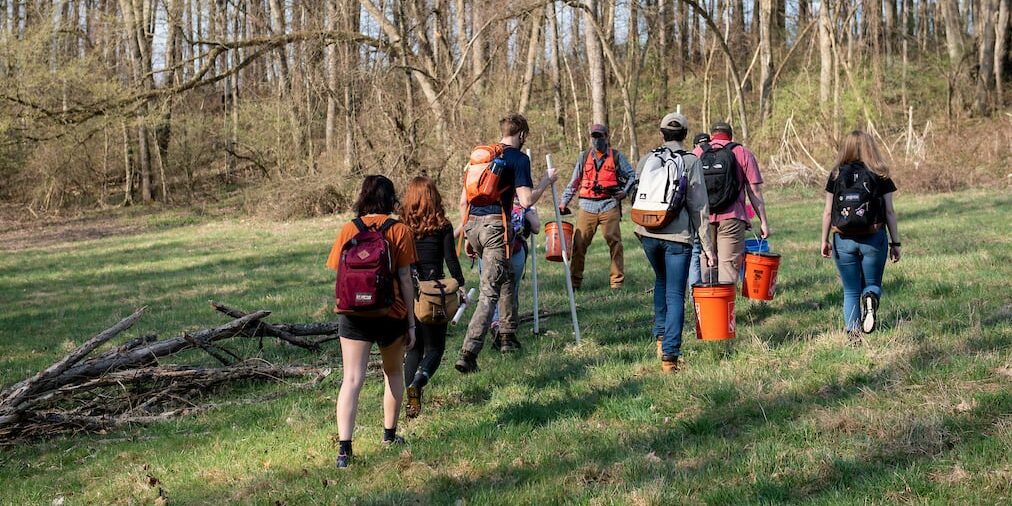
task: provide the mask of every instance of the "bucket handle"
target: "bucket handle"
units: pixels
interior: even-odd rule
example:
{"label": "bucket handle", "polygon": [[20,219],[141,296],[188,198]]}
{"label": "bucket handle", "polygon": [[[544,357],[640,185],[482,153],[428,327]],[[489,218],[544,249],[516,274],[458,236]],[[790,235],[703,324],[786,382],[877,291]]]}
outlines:
{"label": "bucket handle", "polygon": [[756,234],[754,230],[752,232],[758,246],[760,252],[761,252],[763,248],[762,247],[764,243],[765,243],[767,247],[767,252],[768,250],[768,239],[762,238],[761,238]]}

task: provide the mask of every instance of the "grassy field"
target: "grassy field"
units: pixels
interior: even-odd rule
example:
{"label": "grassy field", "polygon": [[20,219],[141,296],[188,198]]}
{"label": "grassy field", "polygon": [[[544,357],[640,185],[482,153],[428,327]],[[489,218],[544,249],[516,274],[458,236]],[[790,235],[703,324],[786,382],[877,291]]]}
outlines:
{"label": "grassy field", "polygon": [[[776,300],[766,304],[738,300],[738,339],[726,344],[697,341],[687,324],[685,368],[675,376],[662,376],[650,333],[652,276],[628,222],[624,221],[627,270],[626,289],[614,294],[608,288],[606,247],[600,237],[592,246],[587,277],[578,298],[584,343],[573,347],[560,264],[539,263],[543,308],[558,313],[542,322],[547,335],[525,338],[522,354],[503,357],[485,350],[479,374],[462,377],[451,367],[462,331],[453,331],[445,364],[429,387],[423,416],[400,424],[409,445],[397,450],[380,448],[382,381],[373,373],[363,393],[353,468],[337,472],[334,408],[340,373],[309,390],[278,384],[206,393],[210,399],[255,401],[153,426],[39,442],[0,450],[0,504],[49,504],[62,496],[67,504],[155,504],[160,490],[170,504],[559,504],[919,503],[1007,504],[1012,498],[1012,235],[1007,216],[1012,200],[1004,190],[896,197],[905,258],[886,267],[881,330],[854,349],[840,330],[842,294],[833,263],[817,255],[821,202],[820,192],[780,191],[768,197],[775,250],[784,255]],[[57,241],[0,252],[0,383],[9,384],[51,363],[68,349],[145,304],[149,311],[129,336],[155,332],[163,337],[225,321],[205,305],[210,298],[246,309],[271,309],[273,321],[319,321],[330,317],[333,279],[323,264],[340,219],[327,218],[288,223],[213,221],[167,214],[132,219],[128,234],[89,240]],[[336,342],[319,356],[270,344],[263,353],[268,360],[340,364]],[[205,360],[195,353],[180,360]],[[253,342],[240,348],[253,355]]]}

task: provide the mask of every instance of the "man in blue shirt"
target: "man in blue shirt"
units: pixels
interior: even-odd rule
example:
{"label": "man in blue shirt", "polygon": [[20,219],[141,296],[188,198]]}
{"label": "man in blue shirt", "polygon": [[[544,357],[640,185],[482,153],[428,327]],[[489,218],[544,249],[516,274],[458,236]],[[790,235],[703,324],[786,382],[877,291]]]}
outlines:
{"label": "man in blue shirt", "polygon": [[547,169],[537,187],[533,188],[530,158],[520,150],[529,135],[528,122],[524,116],[514,113],[499,120],[504,148],[502,156],[503,166],[500,176],[500,200],[497,204],[470,207],[468,203],[466,188],[462,189],[460,200],[461,216],[465,218],[462,232],[473,250],[481,259],[483,267],[479,284],[480,294],[467,330],[460,356],[454,367],[463,374],[478,370],[476,359],[484,344],[484,339],[493,315],[494,308],[498,303],[500,319],[499,328],[500,352],[510,352],[520,348],[515,336],[517,325],[514,293],[516,288],[507,249],[511,241],[512,228],[507,226],[507,214],[511,212],[514,195],[524,209],[534,206],[545,191],[556,180],[555,169]]}
{"label": "man in blue shirt", "polygon": [[611,254],[610,283],[611,289],[620,289],[624,281],[624,255],[620,229],[621,213],[619,203],[637,182],[636,173],[625,157],[617,150],[610,147],[607,126],[600,124],[593,124],[590,132],[592,147],[580,155],[569,183],[561,199],[560,208],[566,214],[568,204],[574,195],[578,195],[580,208],[575,229],[571,259],[571,275],[573,288],[578,289],[582,283],[586,252],[600,224],[603,229],[603,233]]}

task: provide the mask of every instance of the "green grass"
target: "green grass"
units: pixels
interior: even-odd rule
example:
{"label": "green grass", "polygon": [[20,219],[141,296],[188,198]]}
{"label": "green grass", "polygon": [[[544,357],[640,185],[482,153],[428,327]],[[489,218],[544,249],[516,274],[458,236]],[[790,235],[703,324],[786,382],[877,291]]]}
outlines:
{"label": "green grass", "polygon": [[[697,341],[687,324],[684,371],[662,377],[650,334],[652,275],[625,220],[627,287],[617,294],[608,289],[606,247],[600,238],[592,245],[584,288],[578,295],[584,343],[573,347],[560,265],[541,262],[542,308],[558,313],[542,322],[549,334],[525,339],[521,355],[505,357],[484,351],[479,374],[462,377],[451,368],[463,329],[453,330],[445,363],[426,393],[425,413],[417,420],[400,422],[409,445],[400,451],[380,448],[382,380],[372,374],[362,395],[354,466],[340,473],[333,468],[334,405],[340,373],[311,390],[272,385],[206,393],[210,400],[255,399],[273,392],[287,393],[276,399],[214,410],[194,417],[112,433],[60,438],[0,450],[0,504],[46,504],[63,495],[67,504],[151,504],[161,488],[172,504],[226,503],[280,504],[452,504],[460,498],[469,504],[719,504],[805,502],[828,504],[879,503],[1006,504],[1012,495],[1012,240],[1005,210],[1012,209],[1007,192],[978,191],[932,196],[897,196],[905,258],[886,267],[881,328],[860,348],[848,347],[842,331],[842,294],[833,263],[817,256],[820,192],[781,190],[767,198],[774,229],[773,249],[783,254],[776,299],[767,305],[738,299],[738,339],[726,344]],[[69,348],[145,304],[149,311],[129,336],[157,332],[164,337],[225,321],[205,305],[212,298],[246,309],[271,308],[273,321],[312,321],[330,317],[333,275],[322,266],[340,220],[334,217],[283,224],[235,221],[204,222],[174,216],[148,219],[150,232],[0,254],[0,383],[9,384],[51,363]],[[268,360],[340,363],[336,342],[321,357],[271,344],[263,352]],[[243,353],[256,353],[255,343],[242,343]],[[207,360],[194,352],[186,360]]]}

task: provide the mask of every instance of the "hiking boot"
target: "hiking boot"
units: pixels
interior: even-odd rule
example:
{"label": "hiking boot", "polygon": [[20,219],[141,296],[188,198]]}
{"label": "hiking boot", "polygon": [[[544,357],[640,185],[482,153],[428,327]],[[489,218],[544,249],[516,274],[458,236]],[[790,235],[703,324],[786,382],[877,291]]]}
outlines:
{"label": "hiking boot", "polygon": [[876,313],[878,308],[879,300],[878,296],[871,292],[867,292],[861,296],[861,330],[865,333],[872,333],[876,329],[877,317]]}
{"label": "hiking boot", "polygon": [[493,322],[492,326],[490,327],[490,331],[492,338],[491,344],[494,349],[499,349],[502,344],[501,334],[500,336],[498,322]]}
{"label": "hiking boot", "polygon": [[656,345],[656,355],[659,360],[663,357],[662,344],[662,338],[661,336],[657,336]]}
{"label": "hiking boot", "polygon": [[473,353],[466,351],[462,351],[458,359],[455,364],[455,369],[464,374],[472,373],[478,371],[478,366],[476,362],[476,358]]}
{"label": "hiking boot", "polygon": [[336,459],[336,467],[339,469],[343,469],[348,467],[351,459],[351,453],[339,453]]}
{"label": "hiking boot", "polygon": [[679,369],[679,356],[668,355],[664,355],[661,360],[662,360],[661,365],[662,372],[667,373],[676,373]]}
{"label": "hiking boot", "polygon": [[415,418],[420,414],[421,410],[422,387],[413,383],[414,384],[409,385],[406,392],[407,396],[406,409],[405,413],[407,418]]}
{"label": "hiking boot", "polygon": [[521,343],[517,339],[514,334],[500,334],[500,344],[499,349],[501,353],[505,354],[519,351],[522,347]]}

